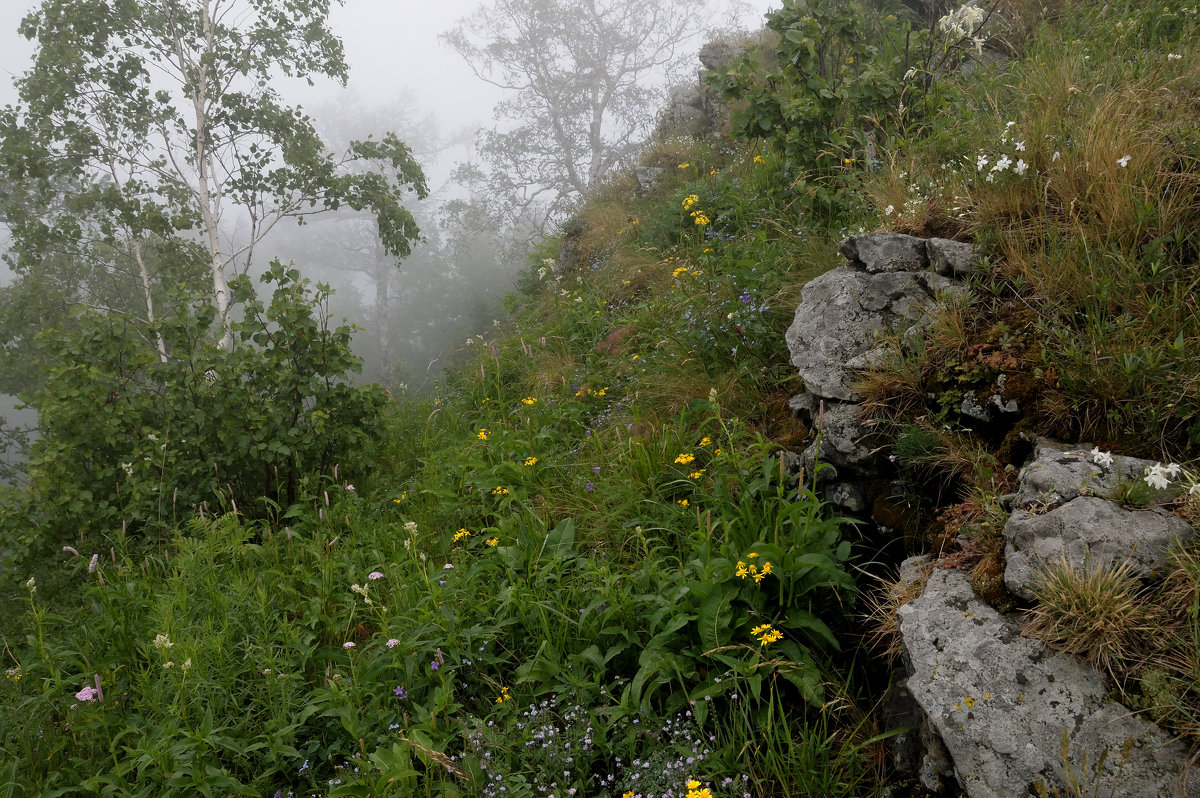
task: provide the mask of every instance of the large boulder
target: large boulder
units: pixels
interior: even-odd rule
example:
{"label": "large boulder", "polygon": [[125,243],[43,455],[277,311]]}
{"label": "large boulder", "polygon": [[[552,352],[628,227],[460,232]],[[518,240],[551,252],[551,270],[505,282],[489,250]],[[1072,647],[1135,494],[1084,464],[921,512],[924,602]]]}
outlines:
{"label": "large boulder", "polygon": [[1194,537],[1195,530],[1180,518],[1160,510],[1127,510],[1101,498],[1080,496],[1046,513],[1034,514],[1022,509],[1014,510],[1004,528],[1006,565],[1005,584],[1009,591],[1026,599],[1034,598],[1033,588],[1049,565],[1064,561],[1074,569],[1108,568],[1127,563],[1135,575],[1145,578],[1157,575],[1169,564],[1168,548],[1176,540],[1187,541]]}
{"label": "large boulder", "polygon": [[854,390],[855,370],[850,361],[864,364],[873,359],[869,352],[878,346],[877,335],[895,325],[916,323],[928,312],[939,294],[965,290],[953,280],[927,271],[915,272],[882,271],[873,273],[851,267],[838,267],[812,280],[802,290],[802,299],[786,337],[793,364],[798,368],[807,392],[814,396],[852,402],[861,400],[861,395]]}
{"label": "large boulder", "polygon": [[951,775],[969,798],[1012,798],[1035,795],[1038,782],[1050,789],[1064,789],[1069,779],[1061,752],[1065,733],[1069,746],[1066,760],[1079,783],[1094,784],[1096,795],[1119,795],[1125,798],[1156,798],[1175,795],[1200,796],[1200,770],[1189,773],[1187,748],[1110,698],[1101,674],[1070,656],[1052,652],[1041,642],[1022,637],[1017,622],[1002,616],[976,596],[965,573],[936,567],[928,577],[923,595],[899,609],[899,625],[909,678],[906,686],[953,760],[952,774],[927,766],[926,781]]}
{"label": "large boulder", "polygon": [[1079,496],[1112,496],[1121,484],[1140,479],[1146,467],[1153,465],[1152,461],[1112,454],[1112,464],[1103,465],[1095,462],[1095,456],[1084,446],[1069,446],[1040,440],[1034,449],[1033,459],[1020,470],[1019,487],[1014,503],[1017,507],[1050,507],[1070,501]]}

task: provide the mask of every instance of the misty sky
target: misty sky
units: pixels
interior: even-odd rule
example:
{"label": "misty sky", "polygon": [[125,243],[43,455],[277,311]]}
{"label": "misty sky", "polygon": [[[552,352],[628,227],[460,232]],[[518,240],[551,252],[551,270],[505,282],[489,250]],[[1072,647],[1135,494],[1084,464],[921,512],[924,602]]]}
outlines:
{"label": "misty sky", "polygon": [[[332,9],[332,27],[345,43],[350,69],[350,90],[370,104],[385,104],[397,99],[407,87],[420,105],[413,114],[416,118],[432,112],[437,118],[444,134],[461,128],[489,125],[492,107],[499,98],[498,92],[477,79],[454,52],[439,42],[437,37],[479,5],[478,0],[444,0],[430,3],[425,0],[347,0],[344,6]],[[0,106],[16,100],[11,80],[27,69],[33,46],[15,32],[22,17],[39,4],[34,0],[0,0]],[[779,0],[747,0],[745,13],[738,18],[746,28],[757,28],[765,9],[779,6]],[[308,107],[329,99],[332,89],[307,90],[303,95],[288,90],[288,97]]]}

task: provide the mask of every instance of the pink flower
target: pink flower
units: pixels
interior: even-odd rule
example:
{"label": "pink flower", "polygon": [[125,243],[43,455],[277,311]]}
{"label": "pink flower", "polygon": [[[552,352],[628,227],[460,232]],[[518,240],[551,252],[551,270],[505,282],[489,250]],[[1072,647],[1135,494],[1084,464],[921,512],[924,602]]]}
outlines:
{"label": "pink flower", "polygon": [[355,647],[356,643],[352,641],[348,641],[343,644],[343,649],[351,649]]}
{"label": "pink flower", "polygon": [[99,555],[98,553],[92,555],[92,557],[88,567],[88,573],[94,573],[98,563]]}
{"label": "pink flower", "polygon": [[384,574],[381,572],[375,571],[368,574],[368,579],[374,581],[383,578]]}
{"label": "pink flower", "polygon": [[396,646],[401,642],[397,639],[393,638],[386,641],[386,646],[390,649]]}
{"label": "pink flower", "polygon": [[84,688],[75,694],[75,698],[80,701],[89,702],[97,700],[100,691],[94,687],[89,686]]}
{"label": "pink flower", "polygon": [[79,552],[75,548],[71,546],[63,546],[62,549],[64,552],[68,552],[75,556],[80,556]]}
{"label": "pink flower", "polygon": [[351,492],[355,491],[355,486],[352,484],[347,484],[345,488],[347,491]]}

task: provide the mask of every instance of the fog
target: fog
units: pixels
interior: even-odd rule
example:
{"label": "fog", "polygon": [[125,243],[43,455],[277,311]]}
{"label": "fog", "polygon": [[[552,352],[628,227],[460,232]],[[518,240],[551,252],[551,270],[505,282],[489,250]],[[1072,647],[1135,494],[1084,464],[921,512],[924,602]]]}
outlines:
{"label": "fog", "polygon": [[[467,231],[443,229],[441,209],[448,200],[473,200],[469,189],[452,181],[455,166],[472,159],[477,132],[494,124],[492,109],[507,93],[478,79],[459,55],[438,38],[480,5],[476,0],[450,0],[440,3],[406,2],[395,0],[349,0],[331,11],[331,26],[344,43],[351,78],[345,89],[325,79],[310,87],[302,80],[279,81],[278,87],[288,102],[303,106],[331,147],[344,146],[349,140],[394,131],[412,147],[426,173],[432,195],[420,202],[413,195],[407,205],[420,223],[424,238],[400,265],[382,250],[371,221],[355,213],[332,214],[303,226],[283,225],[256,251],[260,270],[274,255],[296,264],[306,276],[334,286],[333,313],[363,328],[355,340],[356,351],[364,358],[363,379],[382,383],[395,390],[421,391],[429,386],[466,340],[501,317],[500,300],[524,262],[518,233],[507,237],[490,230],[477,241]],[[30,0],[1,0],[0,5],[0,106],[17,100],[12,81],[27,69],[35,47],[16,32],[21,19],[39,4]],[[758,28],[764,12],[779,1],[757,0],[705,5],[713,29]],[[693,55],[704,41],[701,36],[688,44],[692,64],[700,68]],[[226,235],[234,239],[239,231],[227,221]],[[1,270],[4,284],[12,279],[6,268]],[[6,238],[0,228],[0,248]]]}

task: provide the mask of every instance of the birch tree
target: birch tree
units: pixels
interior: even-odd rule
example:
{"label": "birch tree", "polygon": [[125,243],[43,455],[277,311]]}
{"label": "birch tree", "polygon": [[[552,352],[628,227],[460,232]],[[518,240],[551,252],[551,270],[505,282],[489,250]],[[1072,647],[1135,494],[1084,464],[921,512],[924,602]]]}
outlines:
{"label": "birch tree", "polygon": [[[249,270],[256,247],[279,222],[345,206],[373,214],[383,247],[395,258],[406,256],[419,228],[402,201],[405,190],[425,196],[425,179],[409,148],[393,134],[352,143],[339,156],[327,152],[308,115],[285,104],[272,82],[275,75],[346,82],[347,68],[341,43],[327,25],[332,0],[45,0],[24,18],[19,31],[38,45],[32,66],[17,82],[19,102],[0,113],[0,167],[6,171],[16,270],[28,269],[54,251],[91,256],[104,251],[114,271],[121,262],[136,279],[145,321],[154,322],[156,296],[182,276],[202,275],[209,285],[222,347],[232,349],[230,278]],[[164,342],[154,341],[161,359],[168,357]]]}
{"label": "birch tree", "polygon": [[478,78],[514,94],[495,109],[498,126],[483,133],[478,147],[487,169],[488,190],[518,215],[540,205],[546,218],[558,221],[616,167],[629,162],[648,135],[665,95],[666,80],[679,68],[683,46],[699,32],[702,24],[697,4],[680,0],[496,0],[461,21],[442,38],[465,59]]}

